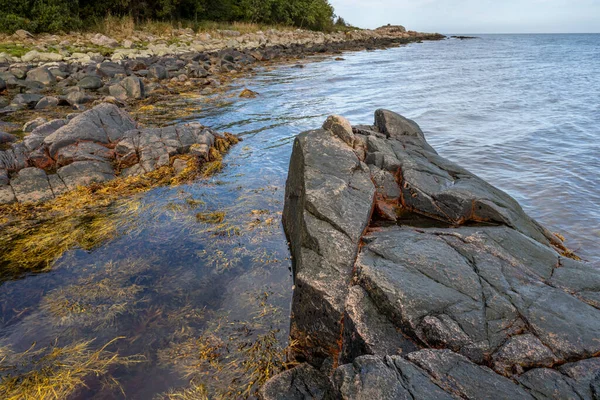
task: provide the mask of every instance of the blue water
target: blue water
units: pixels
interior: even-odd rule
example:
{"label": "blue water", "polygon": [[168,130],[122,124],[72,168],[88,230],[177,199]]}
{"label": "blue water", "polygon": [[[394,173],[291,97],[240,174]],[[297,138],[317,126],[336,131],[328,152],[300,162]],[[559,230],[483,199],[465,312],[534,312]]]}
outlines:
{"label": "blue water", "polygon": [[[198,363],[194,380],[216,391],[232,380],[227,362],[243,359],[237,352],[240,343],[250,343],[272,330],[283,347],[286,343],[292,285],[289,255],[280,222],[286,176],[293,139],[300,132],[320,126],[328,114],[342,114],[355,124],[372,122],[374,109],[387,108],[416,120],[437,152],[469,169],[516,198],[530,215],[567,238],[567,245],[588,261],[600,264],[600,35],[483,35],[477,40],[428,42],[382,51],[346,53],[343,62],[321,57],[302,61],[304,69],[292,64],[261,71],[231,86],[229,99],[217,106],[198,101],[198,113],[190,117],[218,130],[229,131],[245,139],[226,156],[224,171],[209,180],[179,187],[157,189],[143,196],[130,227],[121,236],[90,252],[71,250],[55,263],[53,271],[1,284],[0,344],[24,351],[35,341],[45,346],[59,336],[61,344],[95,337],[98,346],[117,336],[126,336],[116,347],[123,354],[146,354],[148,362],[114,372],[129,399],[145,399],[172,389],[189,387],[191,378],[173,356],[173,346],[200,338],[229,342],[227,351],[221,349],[216,364]],[[77,315],[58,318],[47,305],[65,291],[84,288],[109,279],[124,293],[137,284],[132,295],[96,300],[106,309],[118,302],[124,309],[113,318],[90,321]],[[197,221],[195,214],[218,210],[226,212],[225,225],[217,227]],[[80,398],[101,398],[119,396],[91,384]],[[261,94],[254,100],[236,98],[244,86]],[[192,361],[199,358],[192,350]]]}

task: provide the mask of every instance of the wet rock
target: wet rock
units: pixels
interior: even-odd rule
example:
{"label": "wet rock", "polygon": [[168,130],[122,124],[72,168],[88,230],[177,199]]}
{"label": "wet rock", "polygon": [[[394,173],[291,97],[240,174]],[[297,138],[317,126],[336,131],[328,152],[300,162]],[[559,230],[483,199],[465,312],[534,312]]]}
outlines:
{"label": "wet rock", "polygon": [[253,91],[249,89],[245,89],[240,93],[239,97],[242,98],[254,98],[258,96],[258,93]]}
{"label": "wet rock", "polygon": [[406,354],[418,350],[419,346],[401,334],[396,326],[384,316],[379,313],[376,306],[370,298],[366,291],[359,286],[352,286],[349,291],[345,307],[343,339],[342,347],[343,351],[341,359],[342,363],[351,362],[357,357],[365,354],[382,356]]}
{"label": "wet rock", "polygon": [[303,400],[307,399],[324,400],[333,400],[338,398],[328,377],[307,364],[302,364],[277,376],[262,387],[259,394],[260,400]]}
{"label": "wet rock", "polygon": [[31,70],[27,72],[27,80],[39,82],[45,85],[50,85],[56,83],[56,79],[54,75],[45,67],[40,67]]}
{"label": "wet rock", "polygon": [[106,182],[115,178],[115,173],[110,163],[95,161],[77,161],[59,169],[57,173],[68,189],[69,190],[73,190],[80,186],[88,186],[93,183],[101,183]]}
{"label": "wet rock", "polygon": [[102,81],[98,76],[88,75],[81,79],[77,84],[77,86],[83,89],[94,90],[95,90],[99,89],[103,87],[103,83]]}
{"label": "wet rock", "polygon": [[51,96],[45,96],[36,104],[35,109],[44,109],[48,108],[55,107],[59,104],[59,99],[55,97]]}
{"label": "wet rock", "polygon": [[453,395],[445,392],[433,382],[426,372],[400,357],[384,357],[364,356],[354,360],[352,364],[344,365],[336,370],[333,379],[335,384],[335,388],[339,390],[340,394],[339,398],[344,400],[363,399],[384,399],[389,400],[396,399],[445,400],[456,399]]}
{"label": "wet rock", "polygon": [[54,195],[49,184],[46,172],[37,168],[26,168],[19,171],[15,178],[12,179],[10,183],[17,200],[22,203],[34,203],[42,201],[46,201],[54,198]]}
{"label": "wet rock", "polygon": [[476,399],[535,399],[525,389],[506,378],[495,373],[490,369],[476,365],[464,357],[447,350],[424,350],[412,353],[406,357],[409,361],[428,373],[435,384],[446,391],[457,395],[461,398]]}
{"label": "wet rock", "polygon": [[125,132],[134,128],[135,124],[131,117],[114,105],[106,103],[103,103],[90,110],[76,116],[66,125],[58,129],[53,133],[44,138],[44,143],[48,146],[51,157],[55,157],[60,149],[67,146],[80,141],[90,141],[103,144],[107,144],[119,141],[123,137]]}

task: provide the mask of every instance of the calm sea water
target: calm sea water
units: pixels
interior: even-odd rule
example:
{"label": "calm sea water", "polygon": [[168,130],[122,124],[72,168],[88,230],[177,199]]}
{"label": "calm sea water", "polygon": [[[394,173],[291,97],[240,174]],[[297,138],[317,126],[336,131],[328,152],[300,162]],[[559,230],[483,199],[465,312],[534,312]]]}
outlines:
{"label": "calm sea water", "polygon": [[[527,212],[552,230],[567,236],[567,245],[591,263],[600,263],[600,35],[483,35],[477,40],[428,42],[384,51],[347,53],[343,62],[326,59],[305,63],[304,69],[291,65],[263,71],[231,88],[232,95],[247,87],[260,93],[257,99],[243,100],[233,96],[215,107],[198,102],[198,112],[192,117],[209,126],[241,135],[245,139],[226,156],[226,168],[213,179],[179,187],[157,189],[141,197],[133,223],[117,238],[90,252],[73,249],[56,262],[51,272],[3,283],[0,287],[2,310],[0,344],[24,351],[34,342],[44,347],[57,338],[60,345],[93,338],[97,347],[117,336],[125,336],[112,347],[124,354],[145,354],[146,362],[111,371],[120,381],[128,399],[147,399],[171,389],[188,387],[191,381],[213,393],[243,382],[251,352],[271,335],[282,347],[286,344],[292,283],[289,256],[280,221],[288,163],[294,135],[319,126],[332,113],[344,115],[353,123],[372,123],[374,109],[389,108],[417,121],[439,153],[458,163],[515,197]],[[80,398],[101,398],[116,396],[92,381]],[[196,220],[197,213],[225,212],[222,224],[209,224]],[[65,302],[85,305],[96,314],[88,316],[85,310],[61,307]],[[100,285],[109,289],[88,294]],[[207,356],[206,348],[216,349]]]}

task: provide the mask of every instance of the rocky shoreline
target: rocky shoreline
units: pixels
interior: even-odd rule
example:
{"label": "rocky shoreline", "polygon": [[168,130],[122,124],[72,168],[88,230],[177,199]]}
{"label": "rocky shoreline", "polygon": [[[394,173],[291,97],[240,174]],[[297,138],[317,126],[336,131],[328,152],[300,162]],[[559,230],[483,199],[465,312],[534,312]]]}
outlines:
{"label": "rocky shoreline", "polygon": [[291,339],[297,344],[289,357],[300,365],[271,379],[261,390],[262,399],[492,399],[598,399],[600,395],[600,272],[579,260],[562,244],[561,239],[528,216],[514,199],[468,171],[436,154],[415,122],[383,109],[376,111],[374,125],[351,126],[343,117],[330,117],[320,129],[300,134],[294,144],[287,183],[283,220],[293,259],[294,289],[291,320]]}
{"label": "rocky shoreline", "polygon": [[[148,114],[146,120],[153,120],[150,110],[156,102],[178,101],[181,91],[199,96],[218,92],[223,84],[257,65],[298,59],[317,54],[336,54],[344,51],[386,48],[424,40],[440,40],[443,35],[408,32],[402,27],[389,26],[378,30],[328,34],[302,31],[272,32],[238,35],[234,32],[219,32],[220,38],[207,38],[205,34],[195,35],[190,43],[157,48],[162,42],[156,38],[146,37],[155,41],[144,48],[119,49],[121,45],[132,45],[97,35],[81,38],[71,44],[59,37],[41,40],[25,32],[17,32],[13,38],[22,42],[45,43],[42,47],[60,40],[58,48],[75,45],[84,46],[86,40],[113,48],[110,56],[92,52],[78,54],[62,51],[47,53],[33,50],[19,58],[0,55],[0,117],[5,121],[0,123],[0,204],[43,201],[53,198],[79,185],[107,181],[122,173],[124,177],[150,172],[173,161],[168,159],[176,154],[186,154],[190,145],[205,146],[197,151],[200,158],[205,160],[217,134],[210,132],[212,139],[198,139],[194,142],[169,143],[176,135],[172,129],[147,129],[139,131],[144,150],[131,145],[124,150],[125,142],[134,140],[130,131],[137,127],[130,117],[117,108],[125,108],[141,115]],[[166,118],[167,122],[178,117],[178,107],[171,107]],[[184,130],[190,130],[200,135],[208,128],[185,126]],[[160,126],[162,121],[151,121],[150,127]],[[184,38],[193,34],[184,30],[179,37]],[[111,125],[107,127],[102,125],[107,117]]]}

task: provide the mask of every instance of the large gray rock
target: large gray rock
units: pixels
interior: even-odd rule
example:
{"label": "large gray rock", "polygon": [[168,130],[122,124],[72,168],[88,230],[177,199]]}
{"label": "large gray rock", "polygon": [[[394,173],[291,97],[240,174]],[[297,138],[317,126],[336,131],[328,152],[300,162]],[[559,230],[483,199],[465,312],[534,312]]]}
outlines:
{"label": "large gray rock", "polygon": [[48,182],[48,178],[45,171],[37,168],[26,168],[19,171],[16,177],[12,179],[10,183],[15,194],[17,200],[22,203],[33,203],[50,200],[55,197]]}
{"label": "large gray rock", "polygon": [[145,89],[143,81],[139,77],[131,76],[122,80],[119,84],[113,85],[109,87],[109,91],[112,96],[120,100],[124,101],[128,99],[134,99],[138,100],[142,99],[146,97]]}
{"label": "large gray rock", "polygon": [[20,106],[25,106],[30,108],[34,108],[37,104],[44,96],[38,94],[32,93],[19,93],[11,100],[11,105]]}
{"label": "large gray rock", "polygon": [[374,126],[354,126],[351,141],[348,128],[338,116],[329,118],[323,129],[300,134],[294,143],[286,191],[283,220],[292,255],[295,286],[292,306],[291,337],[300,344],[294,351],[294,357],[328,373],[338,363],[345,364],[334,373],[336,396],[345,399],[445,398],[494,399],[595,398],[600,380],[600,272],[588,264],[565,257],[560,240],[526,214],[513,198],[464,169],[436,154],[415,122],[385,110],[376,111]]}
{"label": "large gray rock", "polygon": [[107,103],[103,103],[79,115],[74,118],[67,124],[44,138],[44,143],[48,146],[50,154],[54,159],[60,149],[67,146],[80,141],[90,141],[103,144],[116,143],[123,137],[125,132],[135,128],[135,123],[128,114],[121,110],[117,106]]}
{"label": "large gray rock", "polygon": [[337,356],[339,349],[337,343],[341,330],[345,303],[357,253],[359,241],[369,221],[375,189],[367,166],[357,158],[351,148],[337,136],[326,130],[304,132],[295,139],[285,196],[286,200],[283,215],[284,228],[289,241],[292,254],[295,286],[292,309],[294,316],[291,325],[292,336],[301,342],[304,354],[297,354],[298,359],[308,360],[315,365],[319,365],[328,358]]}
{"label": "large gray rock", "polygon": [[57,173],[69,190],[73,190],[80,186],[88,186],[94,183],[101,183],[109,181],[115,178],[115,173],[110,163],[95,161],[78,161],[58,169]]}
{"label": "large gray rock", "polygon": [[97,76],[91,75],[87,76],[86,76],[80,80],[77,84],[77,86],[83,89],[95,90],[99,89],[103,87],[103,83],[101,79]]}

